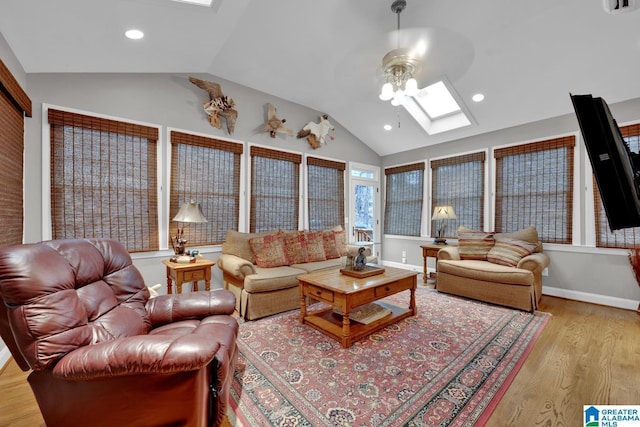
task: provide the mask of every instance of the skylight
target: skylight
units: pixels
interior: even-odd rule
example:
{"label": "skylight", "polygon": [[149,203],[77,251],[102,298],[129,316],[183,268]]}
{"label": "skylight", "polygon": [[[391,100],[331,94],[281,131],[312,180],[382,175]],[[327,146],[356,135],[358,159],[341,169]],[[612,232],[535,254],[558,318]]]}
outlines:
{"label": "skylight", "polygon": [[210,7],[213,3],[214,0],[172,0],[174,1],[183,3],[187,3],[197,5]]}
{"label": "skylight", "polygon": [[463,127],[472,124],[471,120],[461,107],[462,103],[456,99],[452,90],[445,80],[441,80],[422,89],[413,97],[406,96],[402,105],[423,128],[427,133],[431,135]]}

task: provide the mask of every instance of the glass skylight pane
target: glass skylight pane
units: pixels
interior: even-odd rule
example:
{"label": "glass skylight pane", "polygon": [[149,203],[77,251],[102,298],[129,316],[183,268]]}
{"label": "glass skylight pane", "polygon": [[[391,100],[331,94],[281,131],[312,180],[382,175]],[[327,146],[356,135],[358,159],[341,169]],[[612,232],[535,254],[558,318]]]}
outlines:
{"label": "glass skylight pane", "polygon": [[179,2],[192,4],[204,6],[211,6],[214,0],[173,0],[173,1]]}
{"label": "glass skylight pane", "polygon": [[461,111],[459,106],[443,82],[439,81],[423,89],[416,99],[432,120],[433,119],[445,115]]}

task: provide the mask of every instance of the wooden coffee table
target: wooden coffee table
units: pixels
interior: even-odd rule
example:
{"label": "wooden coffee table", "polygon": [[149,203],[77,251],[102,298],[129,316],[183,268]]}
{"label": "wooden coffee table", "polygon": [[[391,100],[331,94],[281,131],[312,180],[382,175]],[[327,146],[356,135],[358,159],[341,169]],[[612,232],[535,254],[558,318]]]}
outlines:
{"label": "wooden coffee table", "polygon": [[[300,307],[299,322],[308,325],[341,342],[342,347],[348,348],[357,340],[401,319],[417,314],[415,299],[418,273],[400,269],[385,267],[384,273],[364,278],[357,278],[342,274],[338,269],[313,272],[299,276]],[[352,310],[357,307],[406,290],[410,290],[410,296],[408,308],[390,306],[391,314],[383,318],[368,324],[364,324],[351,321],[349,316]],[[307,297],[327,303],[330,307],[311,312],[307,312]],[[342,318],[334,313],[333,308],[339,309],[342,314]]]}

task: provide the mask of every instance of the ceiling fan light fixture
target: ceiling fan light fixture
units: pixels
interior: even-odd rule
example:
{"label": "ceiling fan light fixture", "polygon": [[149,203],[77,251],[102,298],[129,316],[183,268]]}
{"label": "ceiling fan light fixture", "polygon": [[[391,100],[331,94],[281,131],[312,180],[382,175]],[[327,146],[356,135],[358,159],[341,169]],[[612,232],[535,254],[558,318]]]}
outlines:
{"label": "ceiling fan light fixture", "polygon": [[[404,95],[413,96],[418,93],[418,86],[414,76],[418,69],[418,63],[415,57],[411,53],[409,49],[398,47],[390,51],[383,57],[382,64],[382,70],[385,80],[380,93],[379,98],[384,101],[391,100],[392,105],[396,106],[402,104]],[[392,3],[391,10],[398,16],[398,41],[400,30],[400,14],[406,6],[406,0],[397,0]]]}

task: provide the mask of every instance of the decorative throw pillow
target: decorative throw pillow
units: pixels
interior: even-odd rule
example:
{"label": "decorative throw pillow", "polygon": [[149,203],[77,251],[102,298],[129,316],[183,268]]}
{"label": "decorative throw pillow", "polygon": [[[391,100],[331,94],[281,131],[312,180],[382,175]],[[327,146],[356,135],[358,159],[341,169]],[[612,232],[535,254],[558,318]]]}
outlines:
{"label": "decorative throw pillow", "polygon": [[542,252],[542,246],[539,241],[537,231],[534,226],[530,226],[510,233],[496,233],[495,235],[496,239],[502,237],[525,241],[531,243],[536,244],[536,248],[534,252]]}
{"label": "decorative throw pillow", "polygon": [[347,252],[346,235],[343,229],[339,230],[334,230],[334,235],[336,243],[336,246],[340,257],[343,256],[347,255]]}
{"label": "decorative throw pillow", "polygon": [[323,240],[323,245],[326,259],[332,259],[339,258],[341,255],[338,247],[336,243],[336,239],[335,232],[331,230],[322,230]]}
{"label": "decorative throw pillow", "polygon": [[497,264],[508,266],[516,267],[519,261],[524,257],[533,253],[537,245],[532,243],[503,236],[496,236],[496,242],[487,255],[487,261]]}
{"label": "decorative throw pillow", "polygon": [[304,232],[304,236],[306,244],[307,254],[306,262],[310,262],[323,261],[327,259],[324,250],[323,231],[308,231]]}
{"label": "decorative throw pillow", "polygon": [[487,260],[487,255],[494,245],[495,241],[493,234],[481,232],[467,232],[458,234],[458,242],[460,258],[464,260]]}
{"label": "decorative throw pillow", "polygon": [[292,231],[284,233],[284,248],[289,264],[296,264],[305,263],[307,258],[306,242],[303,233],[296,231]]}
{"label": "decorative throw pillow", "polygon": [[284,247],[284,240],[283,233],[277,232],[279,233],[270,234],[260,237],[253,238],[249,240],[250,245],[254,253],[256,264],[260,267],[268,268],[288,265],[288,260],[285,254]]}

